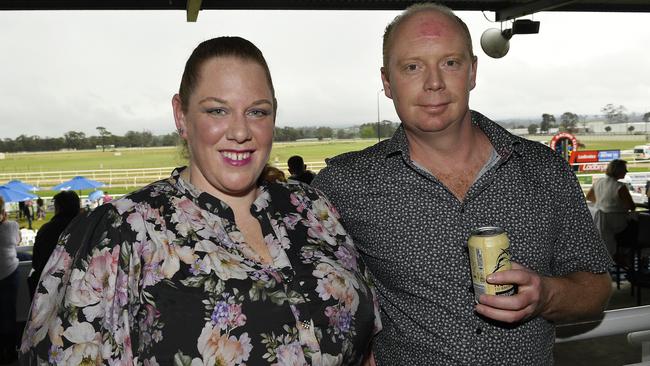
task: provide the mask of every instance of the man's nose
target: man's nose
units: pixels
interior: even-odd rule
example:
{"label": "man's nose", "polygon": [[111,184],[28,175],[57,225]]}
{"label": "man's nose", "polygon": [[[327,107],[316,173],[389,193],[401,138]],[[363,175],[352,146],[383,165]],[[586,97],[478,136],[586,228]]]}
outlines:
{"label": "man's nose", "polygon": [[429,68],[426,72],[424,83],[424,87],[425,91],[437,91],[445,87],[444,81],[441,73],[439,69],[435,68]]}

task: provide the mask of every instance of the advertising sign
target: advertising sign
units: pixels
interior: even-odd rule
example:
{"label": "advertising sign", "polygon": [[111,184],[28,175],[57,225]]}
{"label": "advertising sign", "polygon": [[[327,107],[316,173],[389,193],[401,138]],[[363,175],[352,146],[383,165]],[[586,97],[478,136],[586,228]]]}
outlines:
{"label": "advertising sign", "polygon": [[600,172],[605,172],[608,164],[607,163],[599,162],[593,162],[595,163],[590,163],[580,164],[579,167],[579,171],[584,172],[589,172],[587,171],[593,172],[595,171]]}
{"label": "advertising sign", "polygon": [[584,150],[580,151],[576,151],[572,153],[572,160],[576,163],[587,163],[598,162],[599,160],[599,151],[595,150]]}
{"label": "advertising sign", "polygon": [[620,159],[620,150],[602,150],[598,151],[598,161],[604,162],[608,162],[616,159]]}

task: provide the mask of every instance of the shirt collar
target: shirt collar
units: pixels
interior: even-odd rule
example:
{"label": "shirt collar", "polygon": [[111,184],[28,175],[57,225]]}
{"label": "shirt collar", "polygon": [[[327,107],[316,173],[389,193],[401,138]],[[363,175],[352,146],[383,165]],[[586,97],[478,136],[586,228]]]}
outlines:
{"label": "shirt collar", "polygon": [[[472,123],[478,126],[488,138],[496,151],[501,157],[505,157],[515,152],[522,155],[522,145],[518,138],[513,135],[503,128],[480,113],[475,111],[470,111],[471,115]],[[385,158],[399,153],[405,157],[409,156],[408,140],[404,130],[403,124],[400,125],[386,145]]]}
{"label": "shirt collar", "polygon": [[[182,194],[186,196],[193,201],[199,206],[209,210],[212,208],[231,211],[226,203],[206,192],[203,192],[181,176],[182,171],[188,168],[184,166],[174,169],[169,179],[172,185]],[[258,187],[256,199],[254,200],[253,205],[256,209],[256,211],[269,206],[270,197],[269,192],[269,184],[263,181],[259,187]]]}

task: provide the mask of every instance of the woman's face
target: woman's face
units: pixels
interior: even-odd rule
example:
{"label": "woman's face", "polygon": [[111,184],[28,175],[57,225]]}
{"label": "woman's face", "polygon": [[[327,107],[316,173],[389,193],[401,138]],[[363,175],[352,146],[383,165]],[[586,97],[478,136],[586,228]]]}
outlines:
{"label": "woman's face", "polygon": [[234,57],[215,57],[204,62],[199,73],[199,80],[187,103],[187,112],[182,110],[180,97],[176,94],[173,99],[174,114],[177,128],[182,129],[181,137],[187,140],[190,153],[190,178],[193,185],[200,189],[218,197],[255,195],[257,180],[270,154],[275,120],[273,98],[263,67],[254,62]]}

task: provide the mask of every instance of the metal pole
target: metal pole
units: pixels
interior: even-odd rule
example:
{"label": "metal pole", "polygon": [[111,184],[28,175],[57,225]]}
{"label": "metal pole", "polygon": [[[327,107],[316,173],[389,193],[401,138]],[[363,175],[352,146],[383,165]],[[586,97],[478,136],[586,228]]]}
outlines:
{"label": "metal pole", "polygon": [[380,92],[381,94],[384,90],[382,87],[377,93],[377,134],[378,142],[380,142],[380,107],[379,101]]}

